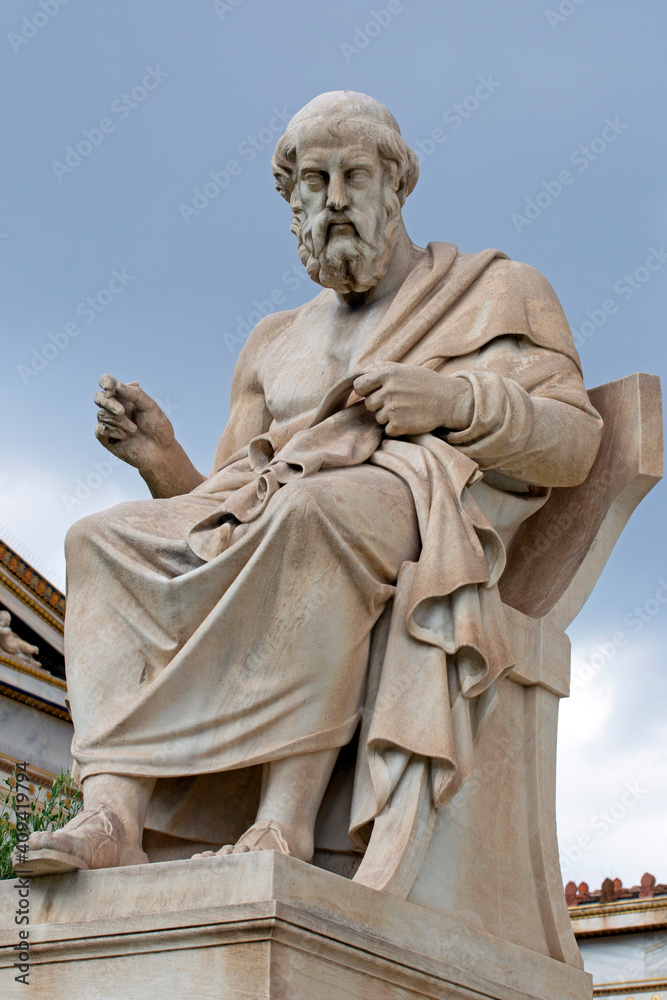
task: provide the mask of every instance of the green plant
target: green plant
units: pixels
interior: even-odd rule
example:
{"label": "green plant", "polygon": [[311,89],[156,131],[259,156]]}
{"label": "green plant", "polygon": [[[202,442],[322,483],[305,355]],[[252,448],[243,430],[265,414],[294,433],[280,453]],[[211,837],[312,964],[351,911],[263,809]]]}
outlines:
{"label": "green plant", "polygon": [[[19,815],[26,824],[29,832],[56,830],[75,817],[82,807],[82,792],[73,786],[70,770],[59,774],[54,780],[50,790],[43,795],[43,786],[38,786],[27,805],[23,804],[19,808]],[[11,862],[11,854],[18,841],[16,827],[17,791],[16,768],[12,775],[0,783],[0,880],[15,878]]]}

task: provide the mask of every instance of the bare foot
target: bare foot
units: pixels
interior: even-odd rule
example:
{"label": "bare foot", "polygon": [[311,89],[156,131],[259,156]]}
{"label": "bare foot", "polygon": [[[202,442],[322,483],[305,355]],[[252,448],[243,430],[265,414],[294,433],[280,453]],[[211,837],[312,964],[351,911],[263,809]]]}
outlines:
{"label": "bare foot", "polygon": [[309,861],[313,852],[299,851],[294,844],[290,844],[286,830],[282,825],[273,820],[268,822],[257,822],[246,831],[234,845],[228,844],[221,847],[217,852],[209,851],[194,854],[191,859],[196,859],[229,855],[235,853],[242,853],[265,850],[270,850]]}
{"label": "bare foot", "polygon": [[27,851],[16,847],[12,856],[14,872],[37,875],[148,863],[147,856],[140,847],[129,838],[122,822],[111,809],[103,806],[95,809],[84,810],[61,829],[53,832],[38,832],[31,834],[27,842]]}

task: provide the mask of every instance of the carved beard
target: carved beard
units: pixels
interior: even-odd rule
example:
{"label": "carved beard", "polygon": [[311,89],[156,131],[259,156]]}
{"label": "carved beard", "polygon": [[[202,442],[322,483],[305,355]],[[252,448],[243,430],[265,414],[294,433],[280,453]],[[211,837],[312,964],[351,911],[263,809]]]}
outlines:
{"label": "carved beard", "polygon": [[[388,190],[382,203],[366,212],[351,208],[341,212],[325,209],[313,217],[309,216],[301,204],[293,200],[293,217],[291,229],[297,237],[299,255],[311,278],[323,286],[342,293],[366,291],[377,283],[387,271],[397,239],[400,213],[400,202],[394,191]],[[357,232],[346,234],[328,233],[331,222],[350,222]]]}

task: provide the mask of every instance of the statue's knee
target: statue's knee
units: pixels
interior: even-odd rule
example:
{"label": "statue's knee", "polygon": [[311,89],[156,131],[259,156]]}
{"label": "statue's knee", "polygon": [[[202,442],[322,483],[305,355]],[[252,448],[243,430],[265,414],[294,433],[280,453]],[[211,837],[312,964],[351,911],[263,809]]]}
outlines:
{"label": "statue's knee", "polygon": [[281,488],[273,499],[275,509],[288,518],[301,523],[314,517],[318,518],[327,504],[327,497],[314,478],[305,477],[304,479],[294,480]]}
{"label": "statue's knee", "polygon": [[119,518],[114,512],[123,504],[117,507],[92,514],[82,518],[73,524],[69,529],[65,538],[65,552],[66,558],[71,558],[74,554],[91,545],[101,536],[107,534],[113,523],[118,522]]}
{"label": "statue's knee", "polygon": [[65,538],[65,553],[66,559],[70,559],[74,554],[82,549],[86,545],[97,532],[99,524],[99,514],[93,514],[79,520],[72,525],[67,532]]}

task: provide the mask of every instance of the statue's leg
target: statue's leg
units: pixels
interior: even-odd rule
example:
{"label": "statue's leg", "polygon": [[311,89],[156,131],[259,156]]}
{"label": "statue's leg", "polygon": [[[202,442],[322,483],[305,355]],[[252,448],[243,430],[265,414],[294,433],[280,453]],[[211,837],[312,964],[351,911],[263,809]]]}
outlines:
{"label": "statue's leg", "polygon": [[29,836],[27,857],[16,857],[14,867],[17,872],[24,870],[36,875],[146,863],[148,859],[141,846],[145,816],[156,779],[110,774],[89,775],[82,783],[84,806],[82,811],[60,830],[49,832],[36,832]]}
{"label": "statue's leg", "polygon": [[[403,562],[418,556],[419,534],[411,493],[404,480],[387,470],[367,465],[318,473],[282,487],[256,522],[236,526],[224,551],[204,562],[187,543],[189,529],[217,507],[218,500],[195,496],[129,503],[81,521],[68,535],[68,616],[66,660],[76,739],[74,752],[84,783],[101,774],[123,776],[132,788],[133,776],[168,778],[210,774],[267,762],[266,798],[259,817],[272,831],[247,830],[238,846],[268,847],[282,827],[292,841],[287,852],[308,857],[314,819],[337,749],[353,736],[363,698],[370,633],[386,601],[393,596],[395,578]],[[177,836],[221,844],[238,838],[244,827],[220,821],[221,837],[210,836],[223,805],[211,797],[192,813],[180,814]],[[94,865],[126,863],[127,853],[108,859],[101,843],[105,816],[80,821],[81,831],[101,841],[83,860]],[[171,834],[173,812],[151,802],[151,827]],[[307,808],[298,788],[310,789]]]}
{"label": "statue's leg", "polygon": [[266,849],[280,851],[307,861],[311,861],[314,851],[314,831],[317,815],[340,749],[336,748],[273,761],[264,765],[260,804],[255,822],[234,845],[225,845],[217,852],[209,851],[193,856],[197,858]]}
{"label": "statue's leg", "polygon": [[[261,552],[271,570],[271,586],[260,603],[255,594],[248,593],[248,620],[255,630],[276,638],[274,645],[248,661],[247,686],[255,691],[256,717],[261,725],[273,708],[272,699],[280,709],[295,707],[292,718],[324,733],[344,704],[344,716],[355,717],[363,697],[370,633],[386,601],[393,596],[395,577],[404,561],[414,559],[419,551],[419,537],[411,496],[405,483],[393,474],[373,467],[365,466],[324,472],[288,484],[272,499],[265,516],[273,520],[280,560],[272,560],[267,544]],[[282,754],[264,765],[261,799],[254,824],[233,844],[225,844],[217,854],[266,849],[283,851],[307,861],[312,858],[315,821],[341,744],[308,753],[291,752],[284,742]],[[268,699],[270,678],[283,677],[277,695],[284,691],[287,697]],[[342,743],[352,737],[354,726]]]}
{"label": "statue's leg", "polygon": [[[27,852],[14,852],[14,870],[42,874],[146,863],[148,859],[141,846],[147,807],[155,785],[155,775],[140,776],[111,773],[92,773],[82,780],[83,810],[60,830],[34,832],[27,841]],[[91,548],[87,540],[112,531],[122,511],[130,511],[130,523],[134,528],[134,557],[138,562],[142,556],[152,567],[164,559],[166,575],[189,568],[188,551],[182,538],[191,524],[208,509],[205,503],[203,509],[178,516],[179,505],[146,501],[123,506],[82,520],[70,534],[68,546],[68,629],[80,630],[83,618],[84,636],[78,647],[88,648],[101,637],[101,648],[123,656],[126,652],[121,645],[121,632],[112,616],[115,592],[101,581],[102,568],[91,564],[84,549]],[[125,691],[123,682],[98,652],[100,672],[90,678],[92,689],[117,682],[120,694],[132,697],[132,692]],[[104,706],[111,706],[109,691],[106,687],[100,696],[100,708],[91,711],[103,721],[106,717]],[[136,525],[143,522],[147,525],[148,537],[142,548],[138,543]],[[80,697],[85,685],[73,683],[75,669],[68,673],[68,680]],[[176,520],[173,544],[169,545],[169,515]],[[107,594],[107,599],[95,601],[94,582]],[[150,519],[159,519],[163,532],[154,529]],[[190,553],[192,565],[199,565],[201,561]],[[23,644],[36,653],[37,648]]]}

